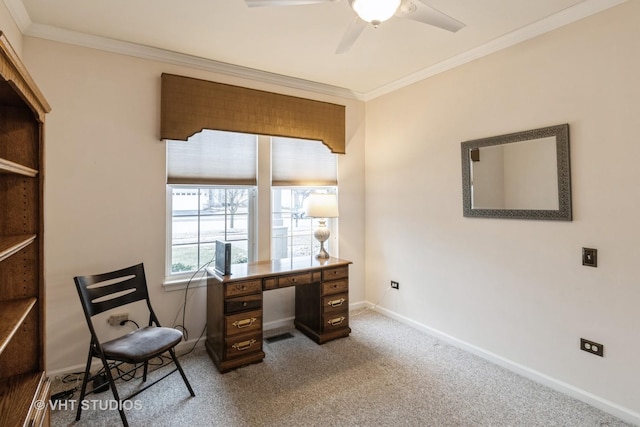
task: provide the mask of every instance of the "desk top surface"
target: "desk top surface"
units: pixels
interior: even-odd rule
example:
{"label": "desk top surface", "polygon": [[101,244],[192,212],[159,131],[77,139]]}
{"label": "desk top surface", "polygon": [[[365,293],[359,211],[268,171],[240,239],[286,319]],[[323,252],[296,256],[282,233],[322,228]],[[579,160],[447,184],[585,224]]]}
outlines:
{"label": "desk top surface", "polygon": [[223,282],[265,277],[272,275],[277,275],[317,269],[345,266],[351,264],[351,261],[335,258],[319,259],[314,256],[309,256],[305,257],[301,257],[262,261],[250,263],[236,264],[231,264],[231,275],[226,276],[222,276],[215,272],[213,268],[207,268],[208,276],[214,276],[219,280]]}

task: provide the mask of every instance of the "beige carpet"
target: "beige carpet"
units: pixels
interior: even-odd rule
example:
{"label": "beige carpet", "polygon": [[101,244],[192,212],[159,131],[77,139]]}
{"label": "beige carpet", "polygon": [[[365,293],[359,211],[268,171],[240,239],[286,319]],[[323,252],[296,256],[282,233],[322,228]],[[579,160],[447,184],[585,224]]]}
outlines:
{"label": "beige carpet", "polygon": [[[590,406],[513,373],[370,310],[351,315],[352,336],[319,346],[295,330],[291,330],[293,337],[264,344],[265,362],[244,367],[223,375],[219,374],[202,347],[180,359],[197,395],[191,399],[179,375],[175,373],[157,385],[135,397],[126,413],[131,426],[377,426],[629,426],[618,419]],[[117,410],[86,410],[77,424],[68,400],[66,409],[52,411],[52,426],[121,426]],[[112,399],[111,392],[96,394],[86,399]],[[133,389],[135,380],[122,384],[122,389]],[[74,384],[54,384],[54,392]],[[78,399],[78,391],[69,399]]]}

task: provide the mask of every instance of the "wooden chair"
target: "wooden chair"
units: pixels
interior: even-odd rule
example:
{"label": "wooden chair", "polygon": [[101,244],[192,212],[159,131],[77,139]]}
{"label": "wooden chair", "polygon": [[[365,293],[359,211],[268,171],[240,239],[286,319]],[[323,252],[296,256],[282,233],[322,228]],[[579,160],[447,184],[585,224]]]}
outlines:
{"label": "wooden chair", "polygon": [[[88,382],[97,376],[91,377],[90,370],[93,358],[100,358],[104,371],[115,400],[119,401],[118,408],[123,424],[128,426],[122,403],[150,387],[178,370],[191,396],[196,396],[175,354],[174,348],[183,338],[182,332],[172,328],[161,327],[150,303],[143,264],[139,264],[121,270],[90,276],[78,276],[74,279],[91,335],[91,341],[79,402],[82,402],[87,394],[86,390]],[[95,315],[145,299],[149,314],[149,325],[112,340],[101,342],[96,333],[92,319]],[[127,374],[130,378],[143,364],[143,374],[142,381],[146,383],[149,361],[165,352],[169,353],[175,368],[157,380],[123,399],[119,397],[115,382]],[[114,367],[118,367],[123,363],[134,365],[132,369],[120,374],[114,378],[111,372]],[[79,404],[75,420],[80,420],[82,405]]]}

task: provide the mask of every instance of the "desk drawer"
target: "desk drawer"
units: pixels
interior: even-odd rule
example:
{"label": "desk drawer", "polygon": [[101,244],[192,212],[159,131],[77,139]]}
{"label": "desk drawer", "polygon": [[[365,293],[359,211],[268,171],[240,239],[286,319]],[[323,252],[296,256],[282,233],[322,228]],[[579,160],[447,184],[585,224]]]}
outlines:
{"label": "desk drawer", "polygon": [[292,275],[282,276],[278,278],[278,287],[280,288],[292,286],[308,284],[311,283],[311,273],[304,273],[302,274],[298,274]]}
{"label": "desk drawer", "polygon": [[272,277],[271,278],[267,278],[263,279],[263,289],[266,290],[277,289],[278,286],[277,279]]}
{"label": "desk drawer", "polygon": [[253,280],[234,282],[225,284],[225,297],[229,297],[245,295],[262,292],[262,281],[258,279],[259,280]]}
{"label": "desk drawer", "polygon": [[335,313],[344,311],[348,309],[348,293],[339,294],[329,295],[322,298],[322,313]]}
{"label": "desk drawer", "polygon": [[262,350],[262,331],[256,331],[258,332],[230,337],[225,340],[225,349],[226,357],[231,358],[242,356],[251,353]]}
{"label": "desk drawer", "polygon": [[334,313],[324,314],[323,317],[322,332],[326,333],[330,332],[334,330],[346,328],[348,327],[348,311],[345,311],[341,313]]}
{"label": "desk drawer", "polygon": [[225,314],[230,314],[248,310],[253,310],[262,308],[262,294],[253,294],[244,296],[226,299],[224,303],[225,309]]}
{"label": "desk drawer", "polygon": [[331,294],[342,293],[348,291],[348,279],[341,280],[337,280],[325,282],[322,283],[322,294],[323,296]]}
{"label": "desk drawer", "polygon": [[247,312],[231,315],[225,317],[225,330],[226,336],[230,336],[234,335],[262,330],[262,310],[257,310],[255,311]]}
{"label": "desk drawer", "polygon": [[346,278],[348,277],[348,267],[340,267],[336,268],[323,270],[323,281],[339,279]]}

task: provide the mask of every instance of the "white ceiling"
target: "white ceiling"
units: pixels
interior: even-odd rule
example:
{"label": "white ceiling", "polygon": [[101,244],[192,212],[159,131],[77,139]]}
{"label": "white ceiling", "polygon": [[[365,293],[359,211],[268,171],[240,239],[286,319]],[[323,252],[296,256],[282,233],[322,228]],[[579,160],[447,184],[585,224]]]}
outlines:
{"label": "white ceiling", "polygon": [[394,17],[376,29],[369,25],[347,54],[335,54],[336,48],[346,29],[355,16],[347,0],[331,3],[291,6],[249,8],[240,0],[3,0],[24,34],[109,49],[122,50],[123,43],[139,52],[150,49],[155,57],[185,54],[180,57],[223,68],[228,64],[269,73],[257,73],[292,81],[339,90],[361,99],[369,98],[540,34],[620,3],[625,0],[422,0],[467,25],[462,30],[452,33],[414,21]]}

